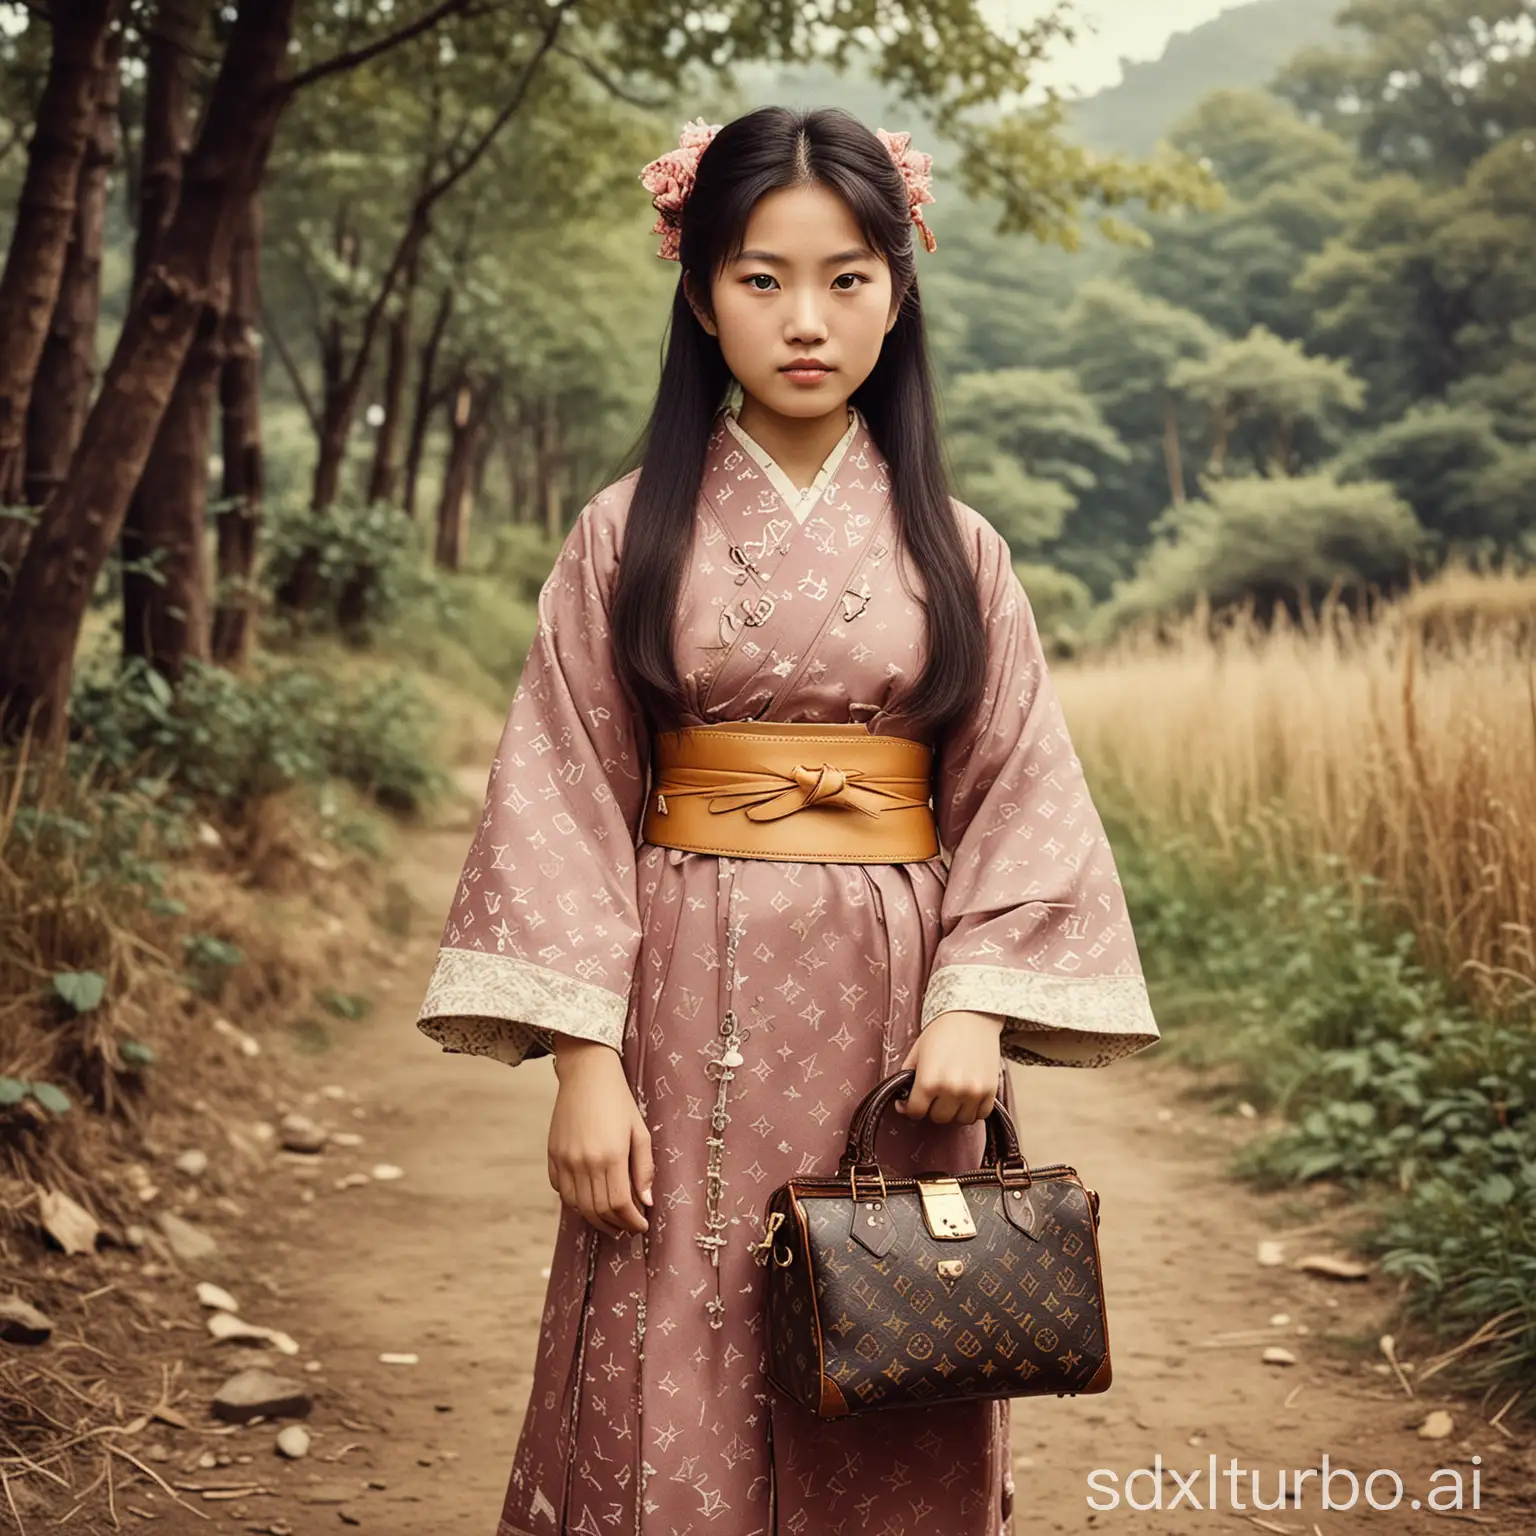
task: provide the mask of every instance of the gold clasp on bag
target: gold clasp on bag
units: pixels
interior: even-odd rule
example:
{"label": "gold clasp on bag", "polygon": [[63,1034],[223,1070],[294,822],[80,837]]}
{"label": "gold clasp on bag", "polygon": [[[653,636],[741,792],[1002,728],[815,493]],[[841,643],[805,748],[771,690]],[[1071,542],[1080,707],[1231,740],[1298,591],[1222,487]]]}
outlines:
{"label": "gold clasp on bag", "polygon": [[748,1251],[759,1266],[765,1266],[774,1246],[774,1237],[779,1227],[785,1219],[784,1212],[775,1211],[769,1214],[764,1235],[760,1241],[752,1245]]}
{"label": "gold clasp on bag", "polygon": [[930,1233],[935,1239],[966,1238],[975,1236],[976,1228],[960,1184],[953,1177],[928,1180],[919,1179],[918,1184],[925,1222]]}

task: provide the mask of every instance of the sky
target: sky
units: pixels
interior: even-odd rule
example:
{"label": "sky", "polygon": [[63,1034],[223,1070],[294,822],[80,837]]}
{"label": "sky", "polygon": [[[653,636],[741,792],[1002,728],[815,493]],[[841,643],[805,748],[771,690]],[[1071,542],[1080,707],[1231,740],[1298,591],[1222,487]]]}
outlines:
{"label": "sky", "polygon": [[[1065,94],[1089,94],[1119,81],[1121,56],[1143,61],[1160,56],[1171,34],[1189,29],[1241,4],[1241,0],[1077,0],[1078,39],[1040,72],[1040,78]],[[988,15],[1018,24],[1050,12],[1050,0],[983,0],[983,9]]]}

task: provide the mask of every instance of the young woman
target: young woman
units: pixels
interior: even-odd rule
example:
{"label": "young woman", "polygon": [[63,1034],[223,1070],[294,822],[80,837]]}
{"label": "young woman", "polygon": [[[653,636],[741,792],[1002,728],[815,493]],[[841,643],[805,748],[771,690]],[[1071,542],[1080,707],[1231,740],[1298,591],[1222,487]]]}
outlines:
{"label": "young woman", "polygon": [[1001,536],[947,491],[915,273],[914,234],[934,245],[924,218],[929,158],[839,112],[762,109],[713,131],[700,122],[646,172],[666,255],[682,264],[663,370],[639,469],[598,494],[580,515],[539,598],[539,627],[508,720],[418,1026],[446,1048],[514,1063],[552,1053],[559,1086],[548,1138],[548,1177],[564,1201],[530,1395],[497,1536],[771,1536],[1000,1536],[1012,1506],[1007,1400],[903,1408],[823,1422],[765,1382],[758,1269],[749,1256],[769,1193],[791,1175],[835,1171],[854,1105],[890,1072],[916,1069],[909,1100],[880,1129],[880,1165],[900,1173],[979,1166],[986,1113],[1013,1100],[1002,1060],[1097,1067],[1158,1038],[1114,861],[1067,733],[1028,602]]}

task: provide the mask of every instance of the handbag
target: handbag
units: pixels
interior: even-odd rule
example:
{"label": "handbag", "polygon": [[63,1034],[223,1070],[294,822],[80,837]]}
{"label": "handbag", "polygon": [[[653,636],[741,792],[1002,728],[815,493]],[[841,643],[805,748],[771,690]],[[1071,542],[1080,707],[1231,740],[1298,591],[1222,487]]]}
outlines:
{"label": "handbag", "polygon": [[872,1410],[981,1398],[1098,1393],[1110,1387],[1111,1368],[1097,1235],[1099,1199],[1071,1167],[1058,1163],[1031,1169],[1021,1153],[1012,1119],[999,1101],[988,1116],[983,1165],[976,1170],[888,1178],[874,1157],[880,1117],[916,1080],[911,1068],[884,1079],[857,1105],[836,1175],[791,1178],[768,1198],[763,1236],[751,1252],[765,1272],[766,1376],[776,1388],[827,1420]]}

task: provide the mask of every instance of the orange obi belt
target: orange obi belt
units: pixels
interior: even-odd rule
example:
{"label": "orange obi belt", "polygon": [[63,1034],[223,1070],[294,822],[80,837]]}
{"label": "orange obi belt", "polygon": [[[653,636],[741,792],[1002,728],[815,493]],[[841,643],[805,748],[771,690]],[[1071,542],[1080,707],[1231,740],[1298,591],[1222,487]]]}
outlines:
{"label": "orange obi belt", "polygon": [[657,734],[642,838],[653,844],[713,855],[824,862],[893,863],[922,861],[938,856],[940,848],[930,797],[931,747],[904,737],[871,734],[863,724],[723,722]]}

